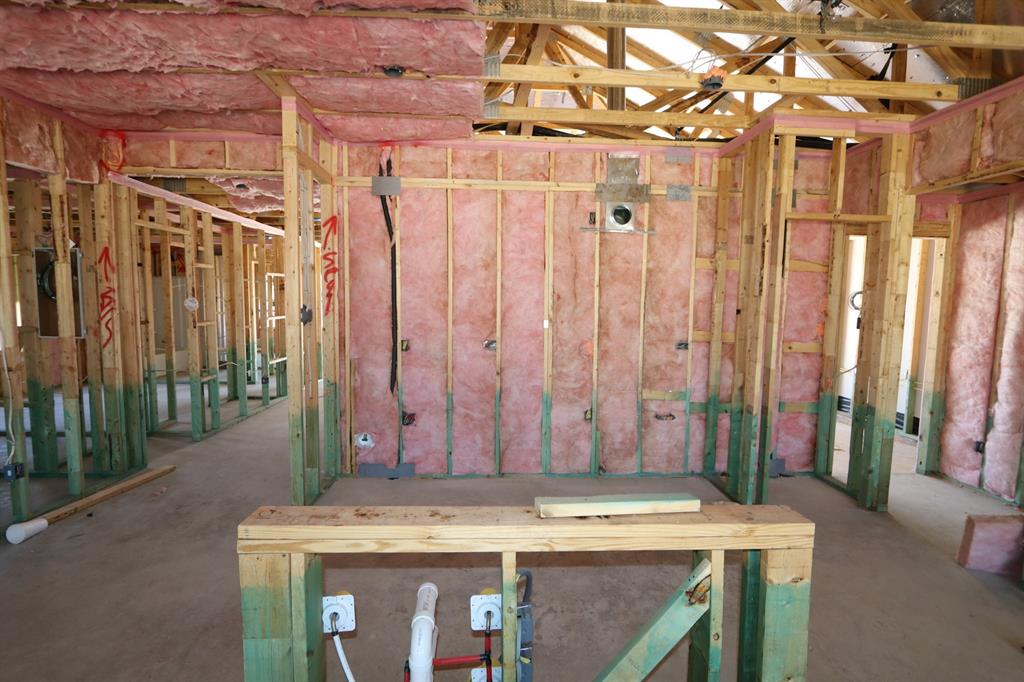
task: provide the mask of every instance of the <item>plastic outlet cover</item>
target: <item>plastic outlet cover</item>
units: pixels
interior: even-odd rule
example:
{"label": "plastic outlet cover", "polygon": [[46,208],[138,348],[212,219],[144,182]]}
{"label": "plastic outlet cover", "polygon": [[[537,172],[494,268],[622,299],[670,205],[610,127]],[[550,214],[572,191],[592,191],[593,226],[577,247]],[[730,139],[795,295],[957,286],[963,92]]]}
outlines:
{"label": "plastic outlet cover", "polygon": [[354,595],[335,595],[323,597],[323,611],[322,615],[323,629],[324,634],[330,634],[335,631],[332,625],[332,616],[337,614],[336,626],[338,632],[350,632],[355,630],[356,624],[354,601]]}
{"label": "plastic outlet cover", "polygon": [[471,629],[475,631],[485,631],[487,626],[486,614],[491,613],[491,630],[500,630],[502,626],[502,599],[500,594],[479,594],[471,596],[470,601]]}

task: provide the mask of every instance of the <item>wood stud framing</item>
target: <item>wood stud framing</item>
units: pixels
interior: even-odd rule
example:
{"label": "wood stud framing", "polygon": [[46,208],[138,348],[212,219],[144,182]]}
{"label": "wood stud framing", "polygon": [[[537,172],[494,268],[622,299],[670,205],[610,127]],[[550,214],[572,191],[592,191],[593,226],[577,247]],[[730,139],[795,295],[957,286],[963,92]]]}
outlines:
{"label": "wood stud framing", "polygon": [[[725,551],[762,557],[752,578],[759,598],[742,605],[741,619],[756,611],[760,625],[750,643],[749,656],[761,680],[797,680],[806,678],[807,646],[813,525],[788,508],[763,506],[751,509],[733,505],[718,505],[680,519],[655,516],[602,519],[539,519],[531,509],[515,507],[443,507],[435,509],[396,506],[375,508],[325,507],[260,508],[239,526],[238,543],[246,681],[297,680],[324,681],[325,650],[318,617],[324,589],[322,554],[491,552],[500,555],[502,607],[500,658],[503,680],[517,680],[518,552],[606,551],[610,548],[638,552],[668,549],[695,549],[694,573],[651,618],[648,625],[615,657],[597,679],[634,681],[645,676],[692,626],[689,682],[715,682],[720,676],[723,627]],[[445,514],[445,522],[440,524],[426,512]],[[497,525],[506,531],[498,536],[492,532]]]}

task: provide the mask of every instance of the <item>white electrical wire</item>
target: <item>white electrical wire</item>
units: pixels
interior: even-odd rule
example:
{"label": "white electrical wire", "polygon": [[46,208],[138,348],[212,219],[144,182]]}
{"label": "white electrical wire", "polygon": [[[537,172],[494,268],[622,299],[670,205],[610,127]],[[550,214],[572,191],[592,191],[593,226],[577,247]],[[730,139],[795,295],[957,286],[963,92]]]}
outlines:
{"label": "white electrical wire", "polygon": [[334,634],[333,639],[336,650],[347,681],[350,682],[355,682],[355,679],[345,654],[341,643],[340,634]]}
{"label": "white electrical wire", "polygon": [[6,354],[6,341],[0,333],[0,358],[2,358],[3,372],[5,383],[5,395],[11,404],[11,408],[6,411],[5,439],[7,442],[7,457],[5,458],[3,466],[10,464],[15,454],[16,446],[16,440],[13,433],[13,429],[15,414],[22,419],[22,406],[13,404],[13,394]]}

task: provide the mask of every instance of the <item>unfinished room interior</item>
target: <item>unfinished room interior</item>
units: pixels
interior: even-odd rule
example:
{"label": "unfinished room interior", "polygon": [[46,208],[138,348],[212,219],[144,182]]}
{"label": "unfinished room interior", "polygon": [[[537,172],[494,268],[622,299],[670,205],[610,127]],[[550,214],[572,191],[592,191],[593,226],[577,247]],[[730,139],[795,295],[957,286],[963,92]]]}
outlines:
{"label": "unfinished room interior", "polygon": [[0,336],[2,416],[0,679],[23,682],[356,682],[804,681],[1024,682],[1024,0],[0,0]]}

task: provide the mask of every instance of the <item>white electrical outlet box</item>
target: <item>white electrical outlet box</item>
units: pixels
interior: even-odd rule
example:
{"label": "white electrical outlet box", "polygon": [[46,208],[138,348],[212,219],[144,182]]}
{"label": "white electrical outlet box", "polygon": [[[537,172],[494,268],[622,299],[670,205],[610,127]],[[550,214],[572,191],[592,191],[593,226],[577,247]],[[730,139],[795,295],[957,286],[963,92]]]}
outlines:
{"label": "white electrical outlet box", "polygon": [[[322,618],[324,634],[330,634],[336,630],[340,632],[350,632],[355,630],[356,624],[354,601],[354,596],[348,594],[323,596],[323,611]],[[337,615],[336,621],[332,624],[333,616]]]}
{"label": "white electrical outlet box", "polygon": [[[487,678],[486,673],[486,668],[482,667],[479,667],[471,669],[471,682],[486,682]],[[502,668],[492,664],[492,682],[502,682]]]}
{"label": "white electrical outlet box", "polygon": [[471,629],[475,631],[485,631],[487,627],[487,614],[491,613],[490,630],[500,630],[502,626],[502,598],[500,594],[479,594],[471,596],[470,601]]}

